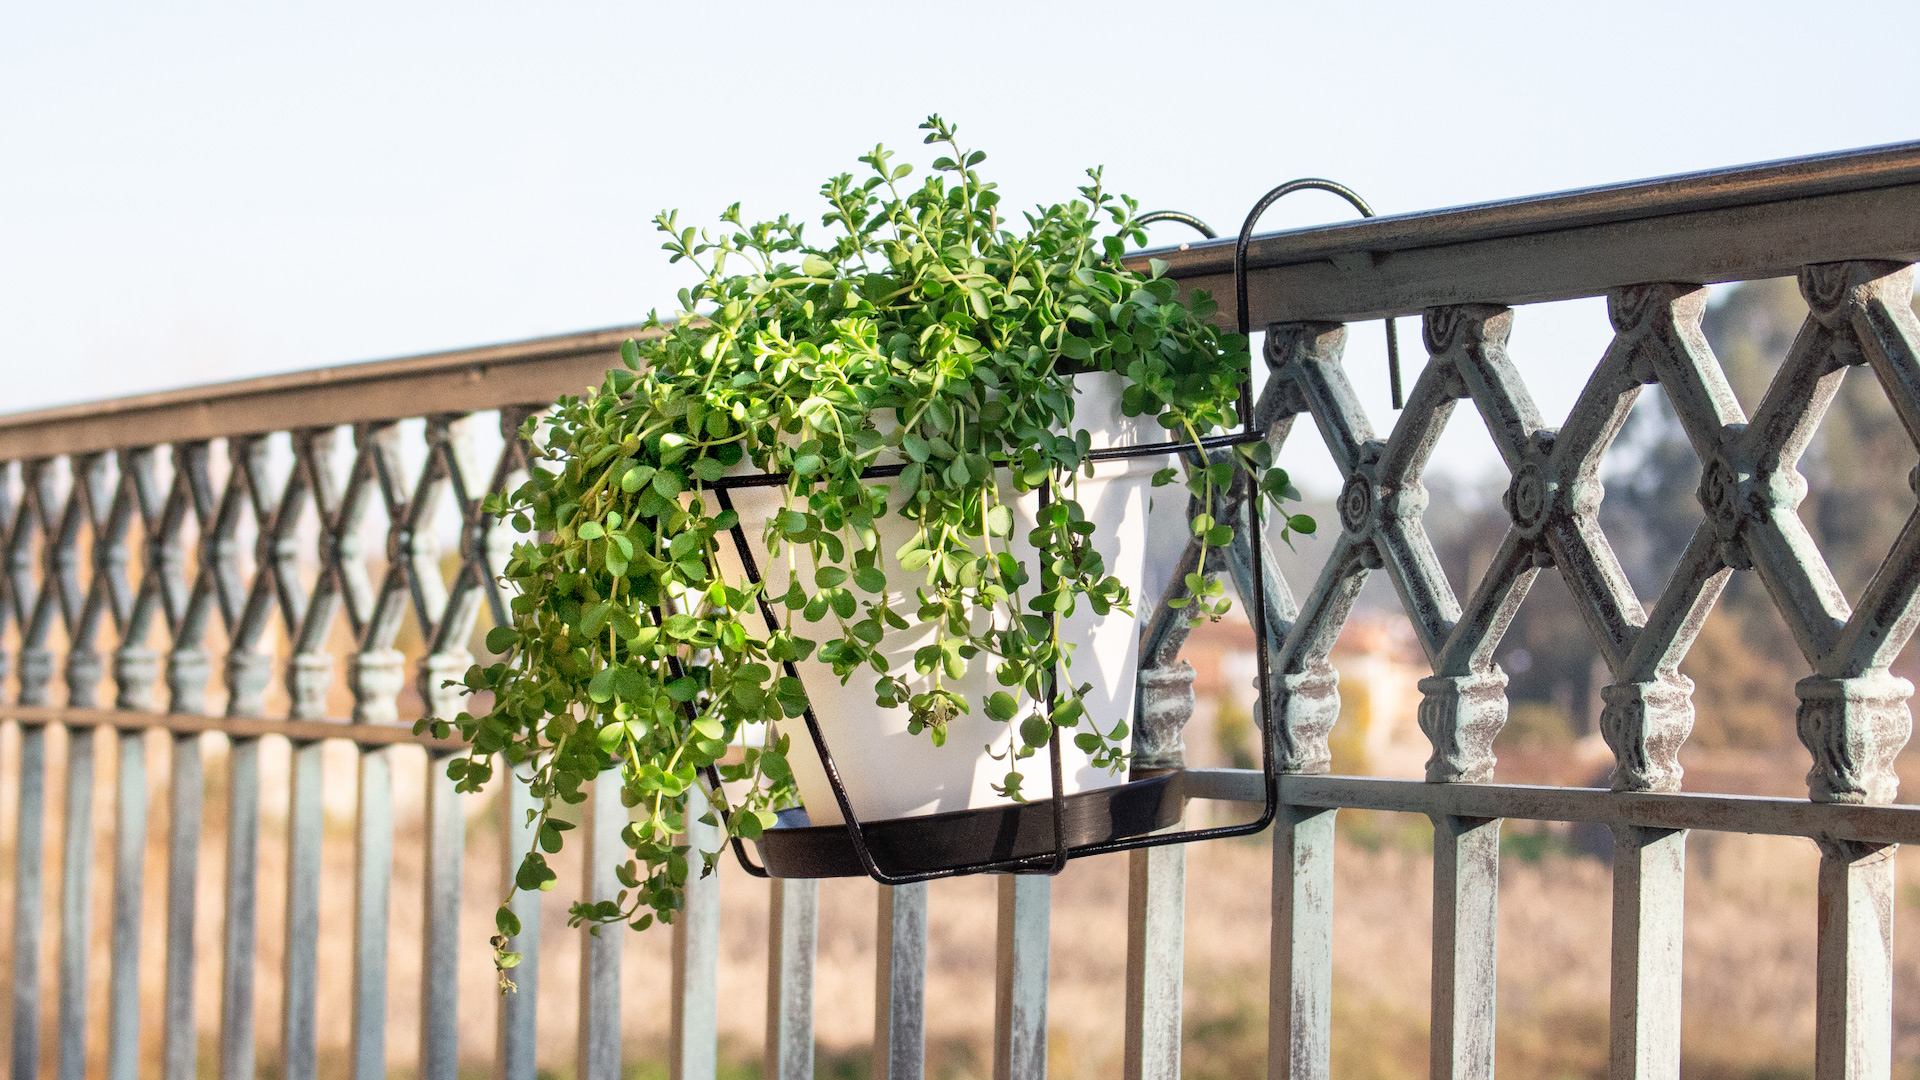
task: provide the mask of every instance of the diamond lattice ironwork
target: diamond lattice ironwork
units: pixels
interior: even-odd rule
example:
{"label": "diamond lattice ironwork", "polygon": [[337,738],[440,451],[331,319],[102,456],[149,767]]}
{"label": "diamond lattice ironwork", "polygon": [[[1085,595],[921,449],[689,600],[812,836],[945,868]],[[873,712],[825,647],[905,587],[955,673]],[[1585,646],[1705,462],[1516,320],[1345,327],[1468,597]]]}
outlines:
{"label": "diamond lattice ironwork", "polygon": [[[1388,437],[1378,438],[1340,364],[1346,329],[1336,324],[1277,324],[1268,331],[1265,353],[1271,376],[1262,409],[1277,442],[1287,436],[1282,417],[1309,413],[1345,477],[1337,505],[1342,534],[1296,618],[1286,602],[1271,687],[1283,767],[1296,773],[1327,770],[1327,733],[1338,714],[1337,681],[1326,659],[1368,572],[1383,568],[1391,577],[1434,673],[1421,681],[1420,725],[1434,747],[1427,771],[1431,782],[1486,781],[1493,775],[1492,741],[1506,718],[1505,679],[1493,651],[1538,572],[1555,567],[1566,582],[1613,680],[1603,691],[1602,731],[1617,756],[1616,789],[1670,791],[1680,787],[1678,752],[1692,726],[1691,682],[1677,668],[1733,569],[1758,572],[1814,671],[1798,684],[1800,735],[1815,757],[1809,792],[1820,801],[1887,802],[1894,796],[1892,760],[1910,733],[1909,684],[1887,670],[1920,621],[1920,510],[1910,521],[1853,609],[1796,514],[1806,483],[1795,468],[1848,367],[1871,368],[1920,447],[1920,323],[1910,310],[1911,269],[1899,264],[1852,262],[1806,268],[1799,279],[1812,314],[1751,421],[1735,398],[1700,329],[1707,291],[1694,285],[1655,283],[1616,289],[1608,298],[1614,338],[1562,427],[1546,427],[1506,347],[1514,312],[1499,306],[1461,305],[1427,311],[1423,331],[1430,360]],[[1644,385],[1661,385],[1704,467],[1698,497],[1707,514],[1651,610],[1642,605],[1598,523],[1600,465]],[[1510,473],[1504,503],[1511,525],[1487,571],[1463,605],[1446,580],[1420,521],[1427,502],[1420,473],[1459,400],[1473,402]],[[1162,670],[1171,657],[1143,653]]]}
{"label": "diamond lattice ironwork", "polygon": [[[109,626],[118,642],[112,656],[114,707],[205,714],[212,668],[208,638],[217,618],[229,645],[221,664],[229,716],[262,716],[274,670],[276,625],[291,643],[282,670],[293,719],[324,719],[337,674],[330,636],[343,617],[354,647],[345,678],[360,722],[396,722],[406,659],[394,644],[402,622],[411,613],[426,643],[417,678],[430,715],[449,715],[459,695],[444,686],[472,661],[466,646],[483,605],[504,620],[507,604],[497,580],[511,537],[484,509],[485,495],[517,485],[529,462],[518,429],[536,405],[501,410],[502,453],[490,472],[476,472],[468,445],[472,417],[458,413],[427,418],[425,464],[415,471],[403,462],[400,423],[364,423],[352,428],[352,461],[343,483],[334,476],[342,430],[329,426],[289,432],[293,463],[282,479],[270,469],[269,433],[226,438],[227,476],[216,484],[209,440],[167,446],[172,479],[162,484],[157,446],[68,457],[63,487],[58,457],[19,463],[17,486],[0,482],[0,631],[11,621],[18,635],[17,665],[0,652],[0,674],[13,674],[21,704],[50,704],[58,659],[54,631],[64,632],[67,705],[94,709],[106,665],[97,644]],[[450,582],[444,575],[434,531],[435,510],[449,496],[460,521],[456,567]],[[388,518],[384,551],[363,551],[362,536],[376,499]],[[157,627],[168,641],[164,655],[149,644]],[[244,559],[247,530],[252,529],[251,574]],[[372,564],[382,554],[386,565],[375,581]],[[144,549],[134,560],[135,526]]]}

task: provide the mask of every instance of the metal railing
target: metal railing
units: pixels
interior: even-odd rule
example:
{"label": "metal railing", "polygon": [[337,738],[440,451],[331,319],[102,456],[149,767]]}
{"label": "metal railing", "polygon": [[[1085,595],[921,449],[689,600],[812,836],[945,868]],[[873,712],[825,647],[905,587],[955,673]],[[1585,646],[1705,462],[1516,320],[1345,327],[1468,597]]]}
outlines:
{"label": "metal railing", "polygon": [[[1842,378],[1875,378],[1920,444],[1920,324],[1911,313],[1911,261],[1920,260],[1920,143],[1580,192],[1273,234],[1252,243],[1248,297],[1270,372],[1258,413],[1277,443],[1309,415],[1345,477],[1334,553],[1300,602],[1268,566],[1275,646],[1267,705],[1283,767],[1274,854],[1270,1075],[1326,1077],[1331,1056],[1333,815],[1346,807],[1425,813],[1435,824],[1432,1076],[1492,1075],[1499,832],[1502,818],[1603,823],[1615,832],[1611,1065],[1614,1077],[1678,1076],[1684,842],[1690,828],[1805,836],[1820,843],[1815,1072],[1824,1079],[1889,1075],[1894,845],[1920,837],[1920,808],[1895,806],[1892,761],[1910,732],[1909,685],[1887,669],[1920,620],[1920,517],[1912,518],[1854,610],[1793,511],[1806,486],[1794,467]],[[203,792],[201,732],[229,737],[219,1063],[224,1080],[253,1076],[261,736],[292,741],[280,1046],[286,1078],[315,1075],[323,741],[358,746],[351,1064],[356,1079],[385,1075],[394,743],[428,750],[420,1076],[456,1075],[455,956],[466,820],[438,762],[458,746],[412,735],[407,720],[454,707],[441,683],[465,669],[476,624],[502,604],[493,582],[505,539],[479,505],[524,467],[512,434],[521,416],[597,380],[631,329],[612,330],[0,417],[0,619],[12,674],[0,715],[19,725],[11,1016],[13,1077],[39,1073],[48,729],[69,729],[54,1004],[59,1076],[86,1071],[94,731],[118,752],[106,1062],[114,1080],[137,1075],[141,1025],[163,1027],[165,1080],[197,1075],[194,925]],[[1680,794],[1678,752],[1692,724],[1691,685],[1677,666],[1734,570],[1757,572],[1806,655],[1797,726],[1814,759],[1809,800]],[[1493,647],[1541,571],[1561,572],[1610,671],[1601,728],[1618,761],[1612,791],[1493,784],[1492,744],[1507,708]],[[1421,681],[1420,727],[1435,747],[1425,783],[1324,775],[1339,696],[1328,652],[1371,570],[1391,576],[1434,672]],[[1596,523],[1598,465],[1640,388],[1661,385],[1702,462],[1704,520],[1664,592],[1648,606],[1636,596]],[[1471,597],[1456,598],[1423,532],[1421,468],[1461,399],[1480,412],[1510,473],[1508,535]],[[1125,1071],[1129,1078],[1179,1075],[1184,850],[1131,852]],[[1706,284],[1797,273],[1812,315],[1754,416],[1743,414],[1699,329]],[[1505,346],[1515,303],[1607,295],[1616,336],[1563,427],[1545,427]],[[995,1076],[1045,1074],[1049,878],[1001,878]],[[874,1075],[893,1080],[921,1075],[927,886],[880,890]],[[769,949],[767,1076],[811,1076],[816,883],[774,881]],[[670,1059],[675,1080],[715,1075],[719,878],[695,881],[674,934]],[[1377,438],[1340,365],[1346,322],[1422,313],[1429,359],[1392,431]],[[138,964],[146,833],[145,731],[171,732],[164,1013],[141,1015]],[[578,1076],[620,1075],[619,934],[583,943]],[[622,812],[604,785],[588,803],[586,891],[611,893]],[[495,1066],[502,1077],[533,1076],[535,994],[501,998]],[[1187,286],[1206,286],[1231,309],[1231,240],[1154,251]],[[1191,710],[1176,647],[1150,651],[1142,684],[1162,736]],[[1189,796],[1261,800],[1259,773],[1191,769],[1182,779]],[[466,452],[476,412],[500,415],[500,460],[479,470]],[[509,852],[523,846],[524,792],[501,799]],[[544,929],[525,898],[519,949],[537,969]],[[361,547],[384,517],[385,551]]]}

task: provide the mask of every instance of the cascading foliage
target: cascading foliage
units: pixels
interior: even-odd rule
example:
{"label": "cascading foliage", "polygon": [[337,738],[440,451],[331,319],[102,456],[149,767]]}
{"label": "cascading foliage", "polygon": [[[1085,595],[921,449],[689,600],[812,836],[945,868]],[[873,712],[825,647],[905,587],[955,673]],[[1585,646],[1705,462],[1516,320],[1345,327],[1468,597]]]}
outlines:
{"label": "cascading foliage", "polygon": [[[546,862],[570,827],[555,807],[584,801],[589,780],[615,769],[632,819],[620,834],[634,857],[619,868],[618,897],[572,905],[572,923],[672,921],[691,867],[685,827],[690,802],[731,837],[756,838],[796,796],[787,757],[806,694],[784,664],[813,657],[844,678],[871,678],[879,706],[909,706],[912,730],[942,743],[950,719],[976,708],[1017,728],[1000,793],[1021,798],[1022,765],[1059,730],[1103,767],[1124,766],[1127,725],[1100,731],[1085,712],[1052,616],[1129,609],[1129,589],[1106,571],[1075,494],[1075,476],[1090,469],[1088,431],[1074,429],[1072,370],[1123,373],[1123,408],[1192,443],[1231,427],[1248,341],[1207,321],[1216,307],[1202,291],[1182,300],[1159,264],[1144,274],[1121,265],[1122,252],[1145,241],[1134,200],[1108,194],[1096,169],[1076,199],[1004,221],[995,187],[974,171],[986,155],[964,149],[937,115],[921,126],[942,152],[921,184],[882,147],[821,187],[827,238],[815,240],[791,217],[746,225],[736,203],[706,232],[659,215],[671,262],[688,261],[703,277],[680,294],[677,319],[652,318],[599,388],[559,403],[523,429],[535,464],[524,484],[486,506],[523,535],[505,569],[513,620],[486,635],[497,662],[474,665],[464,683],[488,705],[483,713],[421,723],[443,737],[456,727],[472,748],[447,766],[462,791],[479,791],[500,761],[531,783],[537,844],[517,870],[517,889],[551,889],[556,877]],[[765,525],[774,558],[809,555],[811,588],[797,571],[784,595],[728,574],[719,552],[740,521],[709,485],[741,468],[785,474],[783,506]],[[1246,468],[1274,501],[1298,497],[1259,442],[1218,461],[1191,454],[1185,484],[1210,508],[1217,490]],[[1002,499],[1002,482],[1046,496],[1026,561],[1013,554],[1014,515]],[[918,623],[937,628],[908,671],[891,668],[877,648],[886,632]],[[1187,581],[1195,620],[1219,616],[1230,603],[1203,563]],[[984,662],[1003,689],[971,702],[947,685]],[[883,551],[875,521],[892,511],[917,526],[905,546]],[[503,904],[494,943],[505,989],[517,919]],[[1200,515],[1193,531],[1210,548],[1231,542],[1232,528]],[[888,588],[887,565],[925,575],[911,597]],[[896,479],[862,475],[882,459],[906,464]],[[1295,515],[1284,526],[1311,532],[1312,520]],[[719,853],[699,851],[705,873]]]}

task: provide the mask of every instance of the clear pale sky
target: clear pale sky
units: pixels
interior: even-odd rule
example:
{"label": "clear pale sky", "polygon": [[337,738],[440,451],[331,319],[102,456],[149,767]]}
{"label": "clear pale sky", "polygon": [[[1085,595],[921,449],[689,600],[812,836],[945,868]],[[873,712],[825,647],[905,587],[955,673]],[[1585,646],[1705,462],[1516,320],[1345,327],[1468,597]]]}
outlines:
{"label": "clear pale sky", "polygon": [[[1111,184],[1150,205],[1189,209],[1229,232],[1266,187],[1299,174],[1339,178],[1391,213],[1914,138],[1912,47],[1920,37],[1920,3],[1129,4],[594,4],[54,5],[5,0],[0,19],[0,412],[280,371],[638,321],[686,280],[660,253],[649,218],[670,206],[697,223],[738,198],[749,214],[816,213],[814,189],[880,140],[922,163],[915,125],[930,110],[959,122],[1014,206],[1067,197],[1085,165],[1105,164]],[[1519,315],[1513,349],[1549,413],[1563,413],[1606,338],[1602,310],[1592,302]],[[1375,328],[1356,329],[1354,362],[1376,419],[1388,415]],[[1300,195],[1268,215],[1274,228],[1347,216],[1329,196]],[[1473,473],[1492,458],[1483,433],[1441,453],[1440,466]]]}

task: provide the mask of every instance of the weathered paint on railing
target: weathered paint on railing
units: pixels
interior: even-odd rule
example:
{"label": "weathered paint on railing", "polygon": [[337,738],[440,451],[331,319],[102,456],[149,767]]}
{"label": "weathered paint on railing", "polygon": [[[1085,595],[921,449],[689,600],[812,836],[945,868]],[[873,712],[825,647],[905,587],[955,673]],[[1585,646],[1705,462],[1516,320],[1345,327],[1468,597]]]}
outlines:
{"label": "weathered paint on railing", "polygon": [[321,768],[323,743],[302,741],[292,746],[286,847],[288,864],[285,906],[281,1022],[282,1073],[286,1080],[318,1080],[319,943],[322,816]]}
{"label": "weathered paint on railing", "polygon": [[900,886],[880,886],[876,930],[876,1010],[872,1068],[875,1080],[921,1080],[924,1071],[925,1019],[924,1011],[927,934],[928,882],[921,882]]}
{"label": "weathered paint on railing", "polygon": [[107,1080],[135,1080],[140,1063],[139,980],[140,935],[146,848],[147,789],[145,747],[142,733],[138,729],[113,733],[118,752],[116,787],[110,947],[111,961],[108,1002]]}
{"label": "weathered paint on railing", "polygon": [[256,1074],[255,981],[260,810],[259,738],[246,738],[233,741],[229,754],[227,840],[219,1013],[219,1080],[248,1080]]}
{"label": "weathered paint on railing", "polygon": [[197,1030],[195,1022],[196,947],[194,937],[203,801],[203,758],[198,735],[174,735],[171,750],[166,908],[166,942],[162,1029],[163,1080],[197,1080]]}
{"label": "weathered paint on railing", "polygon": [[70,738],[67,753],[67,795],[63,823],[63,858],[60,903],[57,1020],[58,1041],[56,1075],[60,1080],[85,1080],[86,989],[92,929],[93,821],[94,756],[98,740],[96,731],[84,731]]}
{"label": "weathered paint on railing", "polygon": [[1183,1011],[1186,856],[1184,847],[1172,845],[1129,852],[1127,987],[1123,1080],[1178,1080],[1180,1073],[1180,1036]]}
{"label": "weathered paint on railing", "polygon": [[1287,805],[1274,826],[1273,890],[1273,930],[1271,946],[1269,1075],[1276,1080],[1312,1080],[1328,1076],[1331,1058],[1333,871],[1335,810]]}
{"label": "weathered paint on railing", "polygon": [[361,746],[359,760],[354,853],[353,957],[350,1047],[351,1080],[384,1080],[387,1062],[388,959],[390,944],[389,908],[394,843],[392,753],[385,747]]}
{"label": "weathered paint on railing", "polygon": [[1047,989],[1051,932],[1050,919],[1051,878],[1038,875],[1001,876],[998,889],[997,970],[995,1009],[994,1080],[1045,1080],[1047,1054]]}
{"label": "weathered paint on railing", "polygon": [[1610,1075],[1617,1077],[1676,1077],[1680,1056],[1681,962],[1684,903],[1686,831],[1628,826],[1615,826],[1610,1021],[1614,1035],[1610,1049]]}
{"label": "weathered paint on railing", "polygon": [[427,759],[425,871],[422,904],[425,917],[422,941],[419,1073],[423,1080],[456,1080],[458,1073],[458,965],[460,950],[467,944],[460,935],[461,879],[465,838],[465,815],[453,780],[446,775],[445,757],[429,754]]}
{"label": "weathered paint on railing", "polygon": [[40,1011],[39,950],[43,914],[46,735],[45,728],[24,728],[21,733],[15,849],[14,918],[12,951],[11,1074],[14,1080],[30,1080],[38,1076]]}
{"label": "weathered paint on railing", "polygon": [[768,956],[767,1025],[765,1034],[764,1075],[767,1080],[810,1080],[814,1073],[813,996],[819,905],[818,880],[771,880]]}
{"label": "weathered paint on railing", "polygon": [[[1920,143],[1266,236],[1251,244],[1249,294],[1269,376],[1255,415],[1279,450],[1308,417],[1346,478],[1334,555],[1302,599],[1241,549],[1226,561],[1241,590],[1265,578],[1275,643],[1269,687],[1283,811],[1275,825],[1270,1075],[1324,1078],[1331,1063],[1333,816],[1345,807],[1424,813],[1435,822],[1432,1073],[1455,1078],[1492,1073],[1499,829],[1505,818],[1604,823],[1615,832],[1611,1075],[1677,1077],[1685,838],[1694,828],[1811,837],[1820,842],[1816,1075],[1882,1077],[1890,1070],[1894,845],[1920,840],[1920,809],[1895,805],[1891,760],[1909,732],[1908,685],[1886,671],[1920,620],[1920,515],[1910,522],[1856,609],[1846,603],[1795,514],[1799,458],[1843,377],[1875,378],[1920,444],[1920,325],[1911,314],[1911,260],[1920,259]],[[495,577],[508,539],[480,506],[527,468],[514,432],[529,413],[596,380],[631,327],[0,417],[0,623],[18,631],[1,715],[21,726],[14,876],[12,1076],[40,1073],[47,735],[63,727],[68,747],[52,1064],[63,1078],[85,1070],[93,747],[111,736],[118,756],[107,1070],[117,1080],[134,1072],[146,728],[167,729],[172,743],[162,1070],[167,1080],[197,1076],[193,933],[202,807],[201,733],[230,739],[217,1067],[227,1080],[253,1077],[260,738],[294,741],[281,1025],[286,1076],[314,1075],[319,743],[343,739],[359,749],[351,1053],[355,1080],[384,1075],[393,822],[390,745],[421,744],[436,763],[460,744],[413,734],[398,701],[410,674],[429,713],[445,715],[477,619],[505,615]],[[1678,664],[1732,572],[1761,575],[1807,659],[1798,724],[1814,760],[1809,800],[1680,794],[1678,756],[1693,710]],[[1492,738],[1505,718],[1504,677],[1490,658],[1514,609],[1542,571],[1565,577],[1612,677],[1601,727],[1618,760],[1612,791],[1493,784]],[[1421,726],[1434,747],[1426,783],[1324,776],[1339,692],[1328,654],[1367,573],[1390,575],[1434,671],[1422,684]],[[1597,466],[1643,385],[1662,386],[1703,464],[1705,519],[1664,593],[1643,604],[1595,524]],[[1420,522],[1422,466],[1462,400],[1485,422],[1511,475],[1508,535],[1473,594],[1460,599],[1440,572]],[[1184,852],[1162,849],[1130,855],[1126,1077],[1178,1077]],[[452,1077],[460,1062],[454,988],[465,815],[437,766],[429,777],[419,1075]],[[1705,283],[1795,273],[1812,314],[1753,417],[1746,417],[1699,330]],[[1021,875],[1000,882],[995,1075],[1045,1075],[1049,881]],[[1514,303],[1606,294],[1616,336],[1563,427],[1547,429],[1507,348]],[[874,1075],[892,1080],[923,1075],[926,885],[879,891]],[[769,942],[767,1072],[784,1080],[811,1074],[816,888],[776,883]],[[719,878],[696,880],[675,930],[670,1071],[676,1080],[715,1075]],[[1430,358],[1393,430],[1377,435],[1341,367],[1347,321],[1421,313]],[[1145,626],[1137,768],[1176,769],[1192,694],[1179,620],[1161,612]],[[577,1074],[612,1078],[622,1071],[619,932],[608,930],[583,948]],[[496,1071],[531,1078],[541,928],[534,897],[520,898],[520,992],[500,1001]],[[586,893],[613,896],[620,853],[617,784],[601,781],[588,805]],[[1229,245],[1156,250],[1176,279],[1231,302]],[[1188,797],[1262,800],[1259,773],[1185,770]],[[470,461],[471,413],[496,409],[506,452],[491,469]],[[449,498],[460,526],[448,580],[433,533],[434,509]],[[503,802],[510,877],[530,802],[519,784]],[[400,421],[424,421],[423,467],[408,468]],[[362,550],[363,523],[376,506],[388,521],[384,553]],[[411,670],[395,641],[408,613],[426,641]],[[263,715],[276,674],[288,699],[284,718]],[[340,621],[353,645],[341,665],[327,645]],[[336,684],[352,696],[350,716],[328,715]],[[283,435],[294,462],[283,476],[269,460]],[[216,618],[231,646],[224,657],[208,649]],[[225,716],[209,714],[209,683],[218,679]]]}

